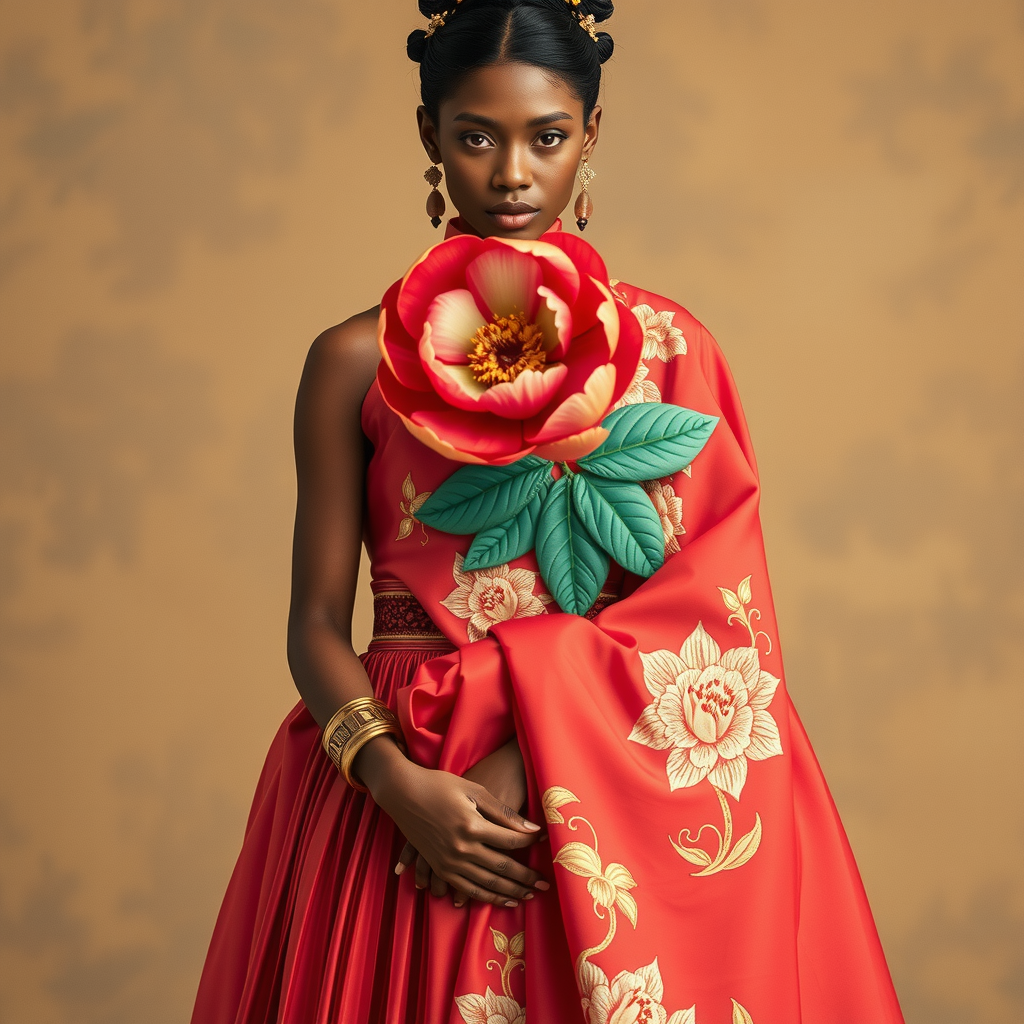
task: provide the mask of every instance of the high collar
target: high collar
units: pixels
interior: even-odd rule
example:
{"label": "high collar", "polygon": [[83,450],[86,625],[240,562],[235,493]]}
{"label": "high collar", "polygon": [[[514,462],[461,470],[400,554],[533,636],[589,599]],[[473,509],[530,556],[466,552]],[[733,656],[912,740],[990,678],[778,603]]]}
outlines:
{"label": "high collar", "polygon": [[[446,239],[454,236],[464,234],[473,234],[475,233],[465,228],[460,217],[455,217],[448,220],[444,237]],[[544,234],[562,231],[562,225],[560,217],[553,224]]]}

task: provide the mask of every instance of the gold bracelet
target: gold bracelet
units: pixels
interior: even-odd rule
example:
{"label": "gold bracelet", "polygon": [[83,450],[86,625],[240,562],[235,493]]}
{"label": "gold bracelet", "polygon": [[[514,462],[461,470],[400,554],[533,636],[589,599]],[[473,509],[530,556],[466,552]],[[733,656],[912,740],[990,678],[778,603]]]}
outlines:
{"label": "gold bracelet", "polygon": [[385,703],[373,697],[361,696],[347,702],[333,715],[324,730],[322,738],[323,748],[347,782],[355,788],[367,792],[367,788],[352,774],[351,767],[356,754],[370,740],[381,734],[388,733],[395,735],[401,749],[406,750],[398,719]]}

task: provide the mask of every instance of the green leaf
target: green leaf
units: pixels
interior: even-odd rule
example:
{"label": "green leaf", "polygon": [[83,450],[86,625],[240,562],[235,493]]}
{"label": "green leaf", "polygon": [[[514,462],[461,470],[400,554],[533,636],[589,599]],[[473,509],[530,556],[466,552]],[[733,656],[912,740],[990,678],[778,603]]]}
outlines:
{"label": "green leaf", "polygon": [[552,463],[534,456],[527,456],[506,466],[466,466],[458,470],[435,490],[416,514],[419,520],[440,531],[456,534],[476,533],[512,519],[527,505],[550,475]]}
{"label": "green leaf", "polygon": [[594,603],[608,575],[609,559],[588,533],[571,497],[577,475],[568,475],[555,481],[544,500],[538,525],[536,549],[541,574],[556,602],[563,611],[583,616]]}
{"label": "green leaf", "polygon": [[671,475],[685,468],[704,446],[718,422],[718,418],[669,404],[642,403],[626,406],[612,413],[603,421],[602,426],[610,431],[609,435],[597,449],[578,460],[579,468],[605,478],[628,481],[649,480]]}
{"label": "green leaf", "polygon": [[534,547],[541,508],[547,492],[553,481],[549,475],[529,503],[510,521],[477,533],[465,557],[463,565],[464,571],[485,569],[509,562],[525,554]]}
{"label": "green leaf", "polygon": [[588,532],[613,559],[626,570],[644,577],[652,575],[664,562],[665,539],[660,518],[649,496],[639,484],[592,477],[579,473],[573,480],[572,495],[575,507]]}

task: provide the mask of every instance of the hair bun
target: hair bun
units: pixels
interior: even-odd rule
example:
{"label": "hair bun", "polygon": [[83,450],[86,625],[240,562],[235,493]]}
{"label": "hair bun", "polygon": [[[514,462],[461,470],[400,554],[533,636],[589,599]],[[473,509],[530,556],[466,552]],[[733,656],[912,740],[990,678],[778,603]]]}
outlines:
{"label": "hair bun", "polygon": [[602,65],[611,57],[614,50],[614,40],[610,34],[602,31],[597,33],[597,48],[599,61]]}
{"label": "hair bun", "polygon": [[443,13],[450,8],[448,7],[449,0],[419,0],[418,4],[418,8],[422,16],[429,19],[433,15]]}
{"label": "hair bun", "polygon": [[427,40],[426,32],[420,28],[410,33],[407,40],[407,53],[409,58],[416,63],[421,63],[425,55]]}

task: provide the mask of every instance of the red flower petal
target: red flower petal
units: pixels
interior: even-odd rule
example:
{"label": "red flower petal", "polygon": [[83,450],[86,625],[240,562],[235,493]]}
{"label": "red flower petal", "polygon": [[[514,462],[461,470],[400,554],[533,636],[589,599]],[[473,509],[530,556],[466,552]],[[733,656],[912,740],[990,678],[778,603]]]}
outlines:
{"label": "red flower petal", "polygon": [[383,361],[393,375],[406,386],[418,391],[431,391],[431,384],[421,364],[414,340],[408,336],[398,316],[395,305],[400,283],[396,282],[383,297],[378,323],[378,346],[381,352]]}
{"label": "red flower petal", "polygon": [[489,247],[469,263],[465,269],[465,281],[487,323],[495,316],[504,317],[517,312],[529,322],[533,321],[539,302],[537,290],[542,281],[542,271],[536,260],[505,245]]}
{"label": "red flower petal", "polygon": [[444,292],[465,287],[465,267],[485,242],[476,236],[460,235],[428,249],[410,269],[401,281],[397,309],[403,325],[414,339],[420,336],[427,309],[436,296]]}
{"label": "red flower petal", "polygon": [[478,401],[478,408],[489,411],[504,418],[523,420],[530,418],[542,409],[553,397],[569,370],[564,364],[555,364],[541,371],[533,370],[522,371],[513,382],[495,384],[488,388]]}

